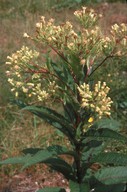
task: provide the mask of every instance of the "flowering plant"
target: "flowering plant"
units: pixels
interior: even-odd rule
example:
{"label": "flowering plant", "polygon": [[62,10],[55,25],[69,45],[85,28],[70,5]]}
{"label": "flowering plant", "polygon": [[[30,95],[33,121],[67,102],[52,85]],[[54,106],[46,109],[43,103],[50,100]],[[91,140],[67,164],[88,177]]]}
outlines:
{"label": "flowering plant", "polygon": [[[63,174],[69,182],[69,187],[72,192],[88,192],[92,191],[99,192],[106,192],[110,191],[115,192],[120,192],[124,191],[127,178],[127,154],[119,153],[106,149],[110,141],[116,140],[120,142],[126,142],[127,138],[116,131],[112,123],[113,121],[110,117],[112,100],[108,95],[110,89],[105,82],[93,82],[94,74],[98,68],[102,66],[108,59],[115,57],[121,57],[126,55],[127,51],[127,27],[124,23],[119,26],[116,23],[112,28],[109,37],[105,36],[97,25],[98,19],[102,16],[97,14],[94,10],[83,7],[81,11],[76,11],[74,14],[80,23],[80,30],[73,29],[73,25],[69,22],[56,26],[53,19],[47,21],[42,16],[40,22],[36,24],[36,34],[32,37],[25,33],[24,37],[28,38],[41,46],[42,44],[51,48],[57,54],[60,59],[49,56],[42,66],[41,62],[41,54],[37,51],[31,50],[27,47],[23,46],[21,50],[7,57],[8,61],[5,63],[10,67],[7,72],[8,80],[12,87],[11,90],[17,98],[23,95],[27,98],[28,104],[23,103],[17,99],[16,103],[25,110],[27,110],[41,118],[60,131],[67,137],[70,143],[69,149],[60,145],[50,146],[45,149],[31,148],[23,150],[24,156],[3,160],[0,164],[17,163],[23,164],[23,168],[38,163],[44,163],[48,165],[53,169]],[[50,191],[59,192],[65,191],[65,189],[55,187],[53,188],[45,188],[38,191],[41,192],[46,192]],[[58,103],[62,105],[62,109],[61,114],[54,110],[54,103]],[[71,165],[62,158],[62,154],[71,156],[73,162]]]}

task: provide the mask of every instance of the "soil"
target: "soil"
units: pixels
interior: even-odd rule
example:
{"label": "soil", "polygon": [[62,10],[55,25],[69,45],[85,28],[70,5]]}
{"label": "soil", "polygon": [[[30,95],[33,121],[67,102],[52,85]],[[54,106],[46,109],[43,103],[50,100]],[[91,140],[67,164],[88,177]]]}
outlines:
{"label": "soil", "polygon": [[[44,165],[42,166],[36,166],[36,170],[35,172],[35,167],[33,168],[28,169],[25,171],[21,173],[13,174],[13,176],[1,175],[4,179],[0,178],[3,180],[1,187],[0,185],[0,192],[35,192],[39,189],[41,189],[48,186],[49,187],[54,187],[59,186],[65,188],[67,192],[69,192],[67,180],[60,174],[50,170]],[[40,169],[41,167],[41,171]]]}
{"label": "soil", "polygon": [[[12,174],[14,175],[11,176],[6,174],[0,173],[0,192],[33,192],[37,191],[37,190],[47,186],[61,186],[65,187],[67,192],[69,192],[68,186],[68,182],[64,178],[63,176],[55,172],[51,172],[51,170],[48,170],[46,166],[44,165],[40,171],[40,167],[35,167],[38,169],[32,168],[34,169],[31,168],[23,172],[19,173],[18,171]],[[106,29],[110,26],[115,23],[127,23],[127,4],[123,4],[119,3],[111,4],[104,3],[104,4],[97,5],[96,8],[98,11],[103,13],[104,17],[104,18],[101,23],[104,31]],[[67,16],[72,15],[72,10],[68,10]],[[61,17],[62,12],[58,12],[57,15],[58,19],[60,15],[60,19]]]}

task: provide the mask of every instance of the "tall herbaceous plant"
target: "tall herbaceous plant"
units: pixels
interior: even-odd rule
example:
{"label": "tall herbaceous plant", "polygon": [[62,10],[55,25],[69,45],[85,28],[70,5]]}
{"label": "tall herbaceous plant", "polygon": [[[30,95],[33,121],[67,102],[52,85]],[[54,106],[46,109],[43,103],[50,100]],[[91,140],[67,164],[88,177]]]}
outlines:
{"label": "tall herbaceous plant", "polygon": [[[106,192],[110,191],[115,192],[122,192],[126,189],[127,175],[127,155],[107,148],[110,142],[117,140],[117,142],[127,142],[127,137],[119,133],[116,127],[116,122],[110,117],[111,111],[112,99],[108,96],[110,89],[105,82],[98,81],[94,81],[94,73],[106,62],[110,59],[117,58],[126,57],[127,51],[127,25],[123,24],[119,25],[116,24],[112,26],[108,37],[104,35],[98,25],[98,21],[101,16],[97,14],[94,10],[83,7],[82,10],[75,11],[74,15],[81,25],[74,29],[73,24],[68,21],[57,26],[52,18],[48,21],[42,16],[36,26],[36,31],[34,36],[30,36],[25,32],[24,36],[35,43],[36,50],[24,46],[18,51],[7,57],[6,65],[8,66],[7,74],[11,89],[16,98],[16,103],[22,108],[36,115],[64,134],[69,140],[70,146],[68,147],[57,145],[50,146],[45,149],[31,148],[23,150],[24,155],[19,157],[10,158],[0,162],[0,164],[23,164],[23,169],[37,163],[45,163],[51,168],[63,174],[65,178],[69,181],[69,187],[71,192]],[[57,187],[49,188],[47,187],[39,190],[39,192],[63,192],[67,190]],[[50,52],[48,52],[48,56],[46,60],[42,59],[42,49],[45,45],[47,52],[49,47],[54,54],[50,56]],[[63,159],[63,154],[71,157],[72,160],[70,164]],[[62,106],[61,113],[54,109],[54,104],[58,106],[58,102]],[[18,100],[24,97],[24,103]]]}

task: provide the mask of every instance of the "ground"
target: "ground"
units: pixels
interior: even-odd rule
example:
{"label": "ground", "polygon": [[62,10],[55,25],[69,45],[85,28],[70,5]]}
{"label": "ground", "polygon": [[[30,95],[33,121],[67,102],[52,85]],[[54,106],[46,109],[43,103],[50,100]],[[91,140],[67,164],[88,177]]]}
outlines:
{"label": "ground", "polygon": [[46,167],[44,165],[42,171],[35,172],[31,171],[29,172],[28,170],[24,172],[20,173],[18,173],[14,175],[13,176],[8,178],[7,176],[3,175],[4,179],[3,185],[0,190],[0,192],[34,192],[44,187],[51,186],[58,186],[66,188],[68,192],[68,185],[67,181],[63,178],[63,176],[57,173],[49,171]]}

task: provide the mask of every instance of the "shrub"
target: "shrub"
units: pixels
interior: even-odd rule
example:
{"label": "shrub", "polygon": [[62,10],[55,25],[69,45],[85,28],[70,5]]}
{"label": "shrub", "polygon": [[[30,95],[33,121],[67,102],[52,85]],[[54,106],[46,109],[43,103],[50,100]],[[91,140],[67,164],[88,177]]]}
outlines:
{"label": "shrub", "polygon": [[[125,190],[127,178],[127,154],[114,151],[109,147],[110,142],[116,141],[119,142],[127,142],[127,137],[119,133],[119,124],[110,117],[111,111],[112,99],[108,95],[110,89],[105,82],[101,82],[100,79],[94,81],[93,76],[96,72],[104,63],[110,59],[125,57],[127,49],[127,26],[124,24],[112,26],[109,37],[103,35],[97,24],[98,20],[101,16],[97,14],[94,10],[83,7],[82,10],[78,10],[74,14],[81,25],[80,31],[74,31],[72,24],[68,21],[66,23],[56,26],[53,19],[46,21],[43,16],[36,25],[36,29],[35,36],[31,36],[26,33],[23,35],[40,47],[43,45],[47,46],[55,52],[59,57],[48,57],[46,61],[42,65],[41,49],[36,50],[32,50],[24,46],[18,51],[7,57],[8,61],[6,63],[9,68],[7,72],[8,80],[11,85],[11,90],[17,99],[14,102],[18,104],[23,110],[29,111],[47,122],[67,137],[70,144],[69,147],[57,145],[50,146],[45,149],[33,148],[23,149],[24,156],[16,157],[1,161],[0,164],[22,164],[23,168],[39,163],[44,163],[53,169],[63,174],[69,182],[69,187],[72,192],[88,192],[92,191],[99,192],[104,191],[121,192]],[[55,187],[53,188],[46,188],[39,190],[39,192],[58,191],[64,192],[65,189]],[[66,162],[61,155],[72,156],[73,164]],[[60,114],[54,109],[54,105],[59,103],[63,107]],[[28,104],[19,100],[22,95],[27,98]]]}

